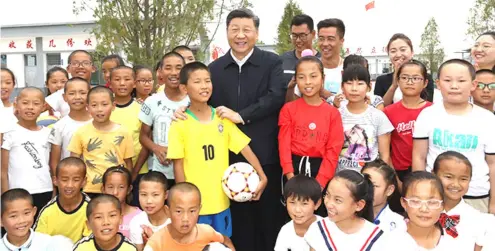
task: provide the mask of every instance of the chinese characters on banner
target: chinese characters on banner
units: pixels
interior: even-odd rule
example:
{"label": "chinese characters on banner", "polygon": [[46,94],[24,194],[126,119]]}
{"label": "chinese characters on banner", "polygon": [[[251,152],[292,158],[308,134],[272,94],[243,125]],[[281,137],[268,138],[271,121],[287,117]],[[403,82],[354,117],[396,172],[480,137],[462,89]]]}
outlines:
{"label": "chinese characters on banner", "polygon": [[34,37],[28,37],[24,38],[4,38],[0,39],[0,50],[2,53],[27,52],[35,52],[36,50],[36,38]]}
{"label": "chinese characters on banner", "polygon": [[367,48],[359,47],[345,47],[345,45],[343,49],[345,56],[347,56],[353,54],[365,56],[382,56],[387,55],[387,52],[386,47],[377,46],[365,47]]}
{"label": "chinese characters on banner", "polygon": [[72,36],[67,36],[47,37],[43,37],[43,51],[62,51],[85,50],[95,50],[96,46],[96,38],[90,35],[76,35]]}

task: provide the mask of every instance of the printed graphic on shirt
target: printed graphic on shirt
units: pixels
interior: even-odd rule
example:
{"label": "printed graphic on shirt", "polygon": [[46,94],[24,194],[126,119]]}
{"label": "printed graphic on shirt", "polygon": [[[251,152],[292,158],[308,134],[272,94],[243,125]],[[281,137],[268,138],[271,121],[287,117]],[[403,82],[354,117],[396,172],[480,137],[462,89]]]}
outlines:
{"label": "printed graphic on shirt", "polygon": [[404,135],[412,134],[412,132],[414,128],[415,120],[412,120],[408,122],[401,122],[397,124],[396,130],[399,134]]}
{"label": "printed graphic on shirt", "polygon": [[[39,156],[38,157],[39,153],[35,147],[35,144],[29,141],[28,141],[21,144],[28,154],[30,155],[34,162],[33,168],[35,169],[39,169],[43,167],[40,157]],[[46,146],[43,146],[43,148],[46,148]]]}
{"label": "printed graphic on shirt", "polygon": [[124,136],[115,136],[115,138],[114,143],[118,146],[120,146],[123,140],[124,140]]}
{"label": "printed graphic on shirt", "polygon": [[443,130],[436,127],[433,131],[433,144],[439,148],[443,150],[452,150],[464,153],[469,152],[474,152],[478,146],[479,139],[477,135],[467,134],[457,134],[452,132],[448,130]]}
{"label": "printed graphic on shirt", "polygon": [[375,137],[369,137],[369,135],[376,135],[374,126],[370,125],[362,125],[356,124],[352,126],[348,125],[344,125],[344,134],[345,138],[344,145],[341,152],[339,162],[339,166],[338,171],[345,169],[354,169],[359,172],[365,162],[368,162],[372,160],[372,155],[370,147],[375,144]]}
{"label": "printed graphic on shirt", "polygon": [[295,131],[294,129],[295,134],[294,136],[296,141],[308,141],[321,143],[322,142],[327,142],[328,136],[329,138],[329,134],[328,132],[316,131],[317,126],[316,123],[312,122],[305,126],[297,125],[295,125]]}
{"label": "printed graphic on shirt", "polygon": [[87,149],[88,152],[90,152],[97,149],[100,149],[103,142],[98,138],[92,139],[94,138],[90,138],[88,142]]}

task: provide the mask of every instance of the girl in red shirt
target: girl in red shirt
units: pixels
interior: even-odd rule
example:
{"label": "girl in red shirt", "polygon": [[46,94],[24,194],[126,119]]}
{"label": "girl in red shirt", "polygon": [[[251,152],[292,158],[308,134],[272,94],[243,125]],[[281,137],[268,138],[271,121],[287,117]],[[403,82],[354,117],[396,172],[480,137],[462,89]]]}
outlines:
{"label": "girl in red shirt", "polygon": [[397,173],[400,180],[402,181],[406,175],[411,172],[413,140],[412,135],[415,121],[422,110],[432,104],[428,101],[420,97],[428,83],[426,66],[418,60],[412,60],[405,63],[398,69],[397,78],[397,82],[401,91],[403,96],[401,101],[385,107],[384,112],[394,127],[391,136],[391,155],[392,163]]}
{"label": "girl in red shirt", "polygon": [[296,66],[295,75],[296,83],[302,94],[302,98],[296,100],[285,104],[280,113],[279,120],[279,125],[280,129],[278,137],[279,143],[279,152],[283,173],[287,179],[291,179],[294,175],[301,174],[315,178],[323,189],[334,175],[338,160],[339,154],[342,148],[344,140],[344,136],[342,122],[340,114],[337,109],[324,101],[319,94],[324,82],[323,66],[320,60],[312,56],[301,58]]}

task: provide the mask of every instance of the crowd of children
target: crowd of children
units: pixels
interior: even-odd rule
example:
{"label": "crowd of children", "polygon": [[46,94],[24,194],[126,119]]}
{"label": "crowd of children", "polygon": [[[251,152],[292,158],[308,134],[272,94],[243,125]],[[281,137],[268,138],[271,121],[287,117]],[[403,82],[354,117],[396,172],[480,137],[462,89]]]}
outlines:
{"label": "crowd of children", "polygon": [[[259,175],[260,183],[253,195],[253,201],[260,200],[268,181],[260,162],[249,146],[251,140],[232,121],[219,117],[217,109],[208,104],[213,88],[208,66],[194,60],[193,52],[185,46],[179,46],[162,57],[155,70],[145,66],[128,67],[119,55],[109,55],[102,60],[102,72],[107,86],[90,86],[90,78],[96,69],[91,54],[82,50],[71,52],[66,70],[56,66],[46,73],[47,94],[35,87],[24,87],[11,104],[10,97],[16,84],[14,74],[7,68],[1,68],[2,107],[1,144],[1,221],[6,232],[0,245],[0,250],[88,250],[157,251],[236,250],[231,240],[232,224],[229,199],[222,190],[221,179],[229,164],[229,153],[242,154]],[[294,78],[300,98],[284,105],[279,114],[279,156],[284,176],[283,199],[290,221],[281,228],[274,247],[274,251],[341,250],[409,250],[488,250],[493,246],[495,214],[495,120],[493,113],[495,98],[495,74],[493,70],[476,70],[469,62],[458,59],[448,60],[439,67],[437,84],[443,97],[442,102],[432,104],[421,96],[428,82],[426,66],[416,60],[404,61],[397,67],[394,81],[402,94],[400,101],[384,107],[383,98],[369,93],[372,89],[367,59],[351,54],[343,62],[341,93],[325,101],[320,95],[326,78],[322,62],[315,56],[302,57],[296,64]],[[52,116],[57,122],[49,123],[40,116]]]}

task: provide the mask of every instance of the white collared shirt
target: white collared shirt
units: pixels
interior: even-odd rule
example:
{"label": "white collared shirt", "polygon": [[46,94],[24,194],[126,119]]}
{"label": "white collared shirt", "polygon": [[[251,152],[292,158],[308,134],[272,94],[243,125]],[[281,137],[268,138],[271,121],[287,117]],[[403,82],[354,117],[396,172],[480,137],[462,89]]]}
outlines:
{"label": "white collared shirt", "polygon": [[72,251],[72,241],[66,237],[60,236],[51,236],[46,234],[35,232],[30,228],[30,235],[28,239],[25,243],[20,246],[16,246],[10,243],[7,238],[8,233],[4,235],[0,244],[0,251],[51,251],[55,250],[60,251]]}
{"label": "white collared shirt", "polygon": [[240,60],[237,58],[235,56],[232,51],[232,48],[230,51],[232,57],[237,64],[238,64],[239,68],[239,72],[241,72],[241,69],[242,67],[252,55],[254,51],[254,47],[242,60]]}
{"label": "white collared shirt", "polygon": [[380,227],[384,232],[389,232],[397,230],[400,231],[405,231],[407,230],[407,226],[405,221],[403,217],[400,215],[392,211],[387,204],[377,216],[377,217],[374,221],[374,223]]}
{"label": "white collared shirt", "polygon": [[440,237],[438,244],[433,249],[427,249],[419,245],[413,237],[406,231],[394,231],[389,233],[385,240],[386,244],[385,249],[380,249],[383,251],[395,251],[399,250],[404,251],[437,251],[460,250],[474,250],[474,245],[472,249],[462,249],[458,248],[455,240],[449,236],[444,233]]}

